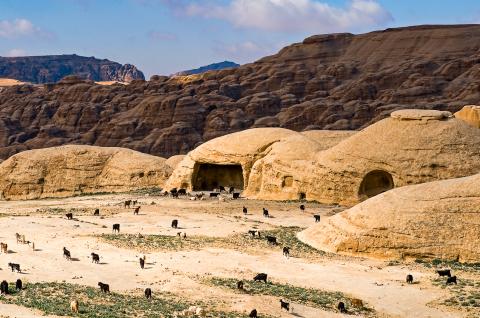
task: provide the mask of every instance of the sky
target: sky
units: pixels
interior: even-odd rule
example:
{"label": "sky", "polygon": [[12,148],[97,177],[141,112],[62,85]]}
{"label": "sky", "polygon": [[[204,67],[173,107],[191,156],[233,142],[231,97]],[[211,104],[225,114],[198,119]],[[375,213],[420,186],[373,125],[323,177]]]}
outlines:
{"label": "sky", "polygon": [[423,24],[443,24],[480,23],[480,0],[0,0],[0,56],[48,55],[53,54],[74,54],[104,58],[124,64],[133,64],[145,73],[147,78],[155,74],[165,75],[229,59],[241,64],[252,62],[261,57],[273,54],[286,45],[301,41],[310,35],[339,32],[363,33],[384,28]]}

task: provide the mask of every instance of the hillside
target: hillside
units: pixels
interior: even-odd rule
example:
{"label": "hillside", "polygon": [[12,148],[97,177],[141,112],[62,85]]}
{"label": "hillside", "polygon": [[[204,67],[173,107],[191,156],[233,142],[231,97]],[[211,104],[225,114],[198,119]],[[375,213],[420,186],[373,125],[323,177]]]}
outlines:
{"label": "hillside", "polygon": [[98,81],[110,81],[129,82],[135,79],[144,79],[144,74],[134,66],[129,64],[124,65],[104,59],[103,60],[92,57],[85,57],[73,54],[73,55],[28,56],[24,57],[0,57],[0,78],[9,78],[32,83],[47,83],[56,82],[62,78],[69,75],[76,75],[89,80]]}
{"label": "hillside", "polygon": [[463,105],[480,103],[480,25],[456,25],[452,26],[422,26],[385,30],[358,35],[346,34],[317,35],[282,49],[279,53],[236,68],[182,77],[153,76],[150,81],[134,81],[129,85],[102,86],[72,78],[42,87],[18,86],[3,89],[0,95],[0,158],[5,158],[21,150],[54,146],[70,143],[124,147],[165,157],[189,151],[196,145],[219,136],[253,127],[282,127],[298,131],[316,129],[359,129],[388,116],[392,111],[407,108],[419,108],[458,111]]}
{"label": "hillside", "polygon": [[239,64],[229,61],[225,61],[223,62],[215,63],[204,66],[194,69],[179,72],[173,75],[178,76],[184,76],[189,75],[200,74],[208,71],[212,71],[225,69],[230,68],[236,68],[240,66]]}

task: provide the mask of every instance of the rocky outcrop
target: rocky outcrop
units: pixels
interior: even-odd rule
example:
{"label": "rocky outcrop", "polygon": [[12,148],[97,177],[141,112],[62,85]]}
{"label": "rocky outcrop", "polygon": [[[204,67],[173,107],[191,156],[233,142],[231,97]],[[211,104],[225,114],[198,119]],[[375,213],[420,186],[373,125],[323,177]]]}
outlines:
{"label": "rocky outcrop", "polygon": [[121,65],[121,64],[104,59],[103,60],[92,57],[85,57],[72,54],[74,55],[27,56],[25,57],[0,57],[0,78],[9,78],[32,83],[52,83],[58,81],[65,76],[74,75],[93,81],[107,81],[130,82],[137,79],[144,79],[143,73],[134,66],[130,64]]}
{"label": "rocky outcrop", "polygon": [[459,111],[454,114],[456,118],[460,119],[464,121],[474,127],[479,128],[480,128],[480,106],[470,105],[464,107]]}
{"label": "rocky outcrop", "polygon": [[179,72],[174,74],[176,76],[184,76],[189,75],[200,74],[209,71],[215,71],[230,68],[236,68],[240,66],[239,64],[229,61],[222,61],[224,62],[215,63],[204,66],[194,69]]}
{"label": "rocky outcrop", "polygon": [[468,177],[439,181],[404,187],[392,190],[370,199],[350,209],[324,220],[319,224],[299,233],[299,238],[306,243],[318,249],[334,252],[391,259],[435,258],[465,262],[478,262],[480,255],[480,174]]}
{"label": "rocky outcrop", "polygon": [[466,105],[480,103],[480,57],[476,43],[480,42],[480,25],[460,25],[456,26],[424,26],[386,30],[358,35],[347,34],[319,35],[282,49],[279,53],[240,67],[181,77],[153,76],[150,81],[135,80],[129,85],[100,86],[87,81],[66,83],[42,87],[18,86],[3,89],[0,95],[0,158],[5,158],[21,150],[60,145],[70,143],[124,147],[168,158],[173,155],[186,153],[203,142],[220,136],[254,127],[279,127],[297,131],[310,130],[358,130],[389,116],[393,111],[407,108],[428,109],[456,112]]}
{"label": "rocky outcrop", "polygon": [[161,187],[173,170],[166,163],[165,159],[133,151],[129,149],[73,145],[26,151],[15,155],[0,164],[0,193],[2,199],[33,199],[53,197],[65,197],[77,195],[112,192],[122,192],[139,189]]}

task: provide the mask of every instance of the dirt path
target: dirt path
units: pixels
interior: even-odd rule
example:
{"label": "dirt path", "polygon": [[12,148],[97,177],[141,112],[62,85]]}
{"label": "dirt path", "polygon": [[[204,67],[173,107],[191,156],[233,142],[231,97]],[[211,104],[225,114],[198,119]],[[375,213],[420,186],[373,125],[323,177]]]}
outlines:
{"label": "dirt path", "polygon": [[[250,254],[230,249],[206,248],[195,251],[159,252],[147,254],[147,264],[144,270],[139,269],[138,259],[142,254],[134,250],[119,248],[91,236],[96,234],[111,233],[111,224],[121,223],[121,233],[163,234],[175,235],[177,231],[187,232],[189,236],[198,235],[222,237],[245,232],[254,227],[263,230],[281,226],[307,227],[314,222],[312,215],[318,213],[325,217],[331,213],[331,208],[307,204],[307,212],[300,212],[296,203],[245,201],[222,203],[214,201],[194,201],[144,197],[139,200],[144,203],[138,216],[118,204],[128,196],[112,195],[51,200],[0,202],[0,213],[6,214],[15,213],[30,214],[30,216],[12,216],[0,217],[0,241],[7,243],[11,251],[8,255],[0,254],[0,278],[13,281],[19,278],[29,282],[58,281],[94,286],[100,281],[109,283],[113,291],[128,291],[139,288],[151,287],[155,292],[168,291],[183,295],[190,299],[222,299],[228,309],[245,312],[255,307],[276,317],[289,317],[293,315],[280,311],[277,297],[243,295],[223,289],[200,284],[201,277],[215,276],[250,279],[258,272],[268,273],[271,281],[332,291],[340,291],[365,301],[382,315],[393,317],[463,317],[462,313],[442,311],[426,305],[432,301],[445,296],[445,291],[430,285],[431,273],[417,267],[399,266],[385,266],[384,262],[341,257],[327,257],[317,260],[283,257],[281,252],[263,249]],[[95,208],[115,210],[115,214],[102,218],[86,215],[75,216],[77,220],[67,220],[62,213],[35,215],[36,209],[60,208],[67,210],[83,208],[91,212]],[[338,313],[292,304],[297,317],[340,317]],[[0,304],[1,314],[13,317],[29,317],[32,311],[15,306]],[[27,245],[15,243],[15,232],[26,234],[26,239],[35,242],[36,252]],[[12,273],[7,267],[8,261],[21,264],[23,274]],[[410,272],[420,284],[404,285],[403,278]],[[67,247],[75,260],[70,262],[62,257],[62,247]],[[101,254],[101,264],[92,264],[90,257],[91,251]],[[261,214],[262,206],[267,206],[274,218],[266,219]],[[179,219],[181,230],[170,229],[170,223],[173,218]],[[243,205],[248,206],[250,213],[245,218],[240,211]]]}

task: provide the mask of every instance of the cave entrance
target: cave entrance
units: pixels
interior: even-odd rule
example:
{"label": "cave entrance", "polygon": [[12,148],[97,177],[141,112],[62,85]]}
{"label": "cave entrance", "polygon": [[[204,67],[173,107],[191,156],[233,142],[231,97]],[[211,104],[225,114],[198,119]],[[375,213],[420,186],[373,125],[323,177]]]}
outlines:
{"label": "cave entrance", "polygon": [[394,188],[394,184],[392,175],[386,171],[380,170],[375,170],[366,174],[361,183],[359,191],[360,198],[363,199],[370,198],[384,192]]}
{"label": "cave entrance", "polygon": [[226,188],[233,187],[237,189],[243,190],[244,186],[243,177],[243,171],[241,165],[225,165],[201,163],[196,165],[195,173],[192,182],[194,192],[195,191],[210,191],[221,186]]}

